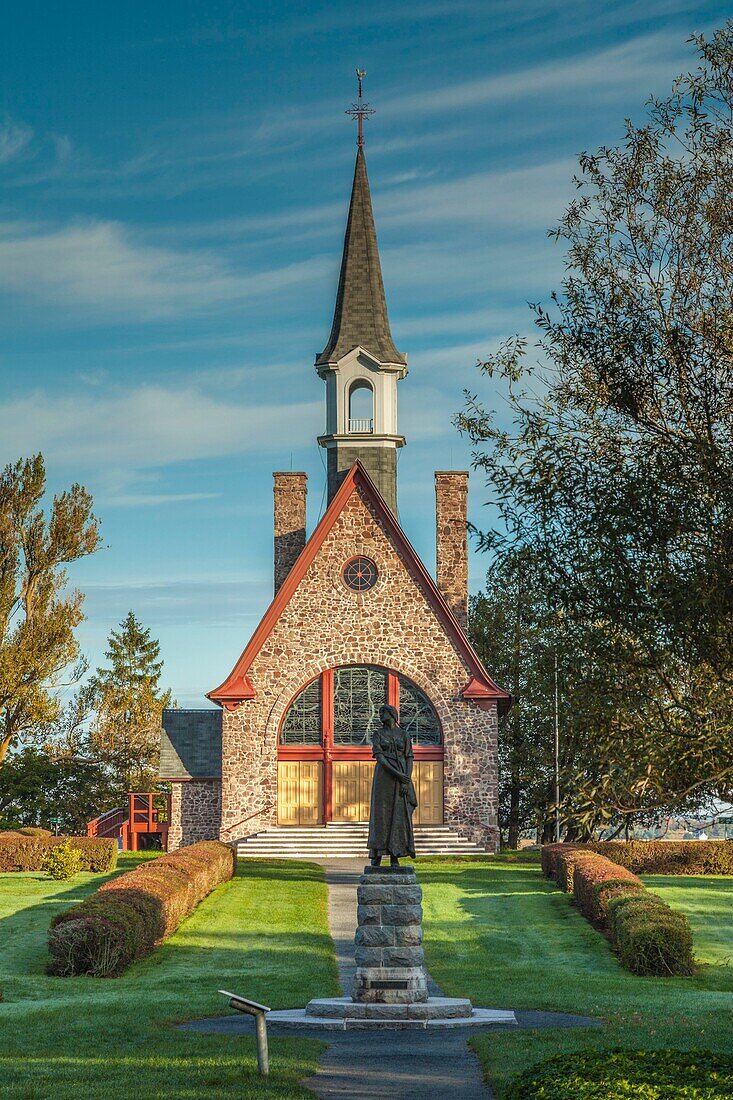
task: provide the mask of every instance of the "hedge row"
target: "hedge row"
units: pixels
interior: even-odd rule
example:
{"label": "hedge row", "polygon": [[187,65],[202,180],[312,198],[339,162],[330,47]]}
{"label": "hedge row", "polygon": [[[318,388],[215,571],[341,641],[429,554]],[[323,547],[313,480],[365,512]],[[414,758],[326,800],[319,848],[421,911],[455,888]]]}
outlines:
{"label": "hedge row", "polygon": [[89,872],[102,873],[114,870],[117,864],[118,848],[116,840],[103,838],[53,836],[47,830],[32,830],[28,829],[21,832],[0,832],[0,872],[32,871],[41,870],[47,854],[54,846],[68,842],[81,853],[81,869]]}
{"label": "hedge row", "polygon": [[637,1100],[704,1100],[733,1095],[733,1059],[709,1051],[647,1050],[581,1050],[568,1054],[557,1055],[528,1069],[512,1081],[504,1100],[610,1100],[633,1097]]}
{"label": "hedge row", "polygon": [[613,862],[637,874],[724,875],[733,875],[733,841],[608,841],[583,844],[555,843],[543,846],[541,853],[542,870],[548,877],[555,878],[557,853],[576,849],[595,852],[604,856]]}
{"label": "hedge row", "polygon": [[54,918],[49,933],[50,973],[61,976],[84,975],[107,977],[120,975],[135,960],[148,954],[178,926],[215,887],[232,877],[236,867],[236,856],[233,848],[217,841],[205,841],[158,858],[102,885],[100,889],[80,903]]}
{"label": "hedge row", "polygon": [[553,871],[558,887],[573,894],[578,907],[589,920],[604,928],[616,946],[620,963],[633,974],[658,976],[685,975],[693,974],[692,935],[687,916],[670,908],[662,899],[646,890],[640,879],[632,872],[587,847],[568,845],[550,845],[542,850],[542,865],[548,877]]}
{"label": "hedge row", "polygon": [[733,875],[733,841],[611,841],[594,843],[588,846],[620,865],[638,874],[723,875]]}

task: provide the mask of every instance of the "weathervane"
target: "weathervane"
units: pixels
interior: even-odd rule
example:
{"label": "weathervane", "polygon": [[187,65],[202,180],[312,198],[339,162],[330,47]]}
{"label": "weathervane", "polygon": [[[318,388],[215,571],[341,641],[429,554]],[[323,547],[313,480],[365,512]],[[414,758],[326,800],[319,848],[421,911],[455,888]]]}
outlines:
{"label": "weathervane", "polygon": [[361,70],[357,67],[356,72],[358,83],[358,101],[352,104],[351,106],[345,113],[358,120],[358,145],[361,149],[364,143],[363,134],[363,124],[364,118],[374,114],[375,110],[370,107],[369,104],[364,102],[362,96],[362,83],[365,76],[367,75],[366,70]]}

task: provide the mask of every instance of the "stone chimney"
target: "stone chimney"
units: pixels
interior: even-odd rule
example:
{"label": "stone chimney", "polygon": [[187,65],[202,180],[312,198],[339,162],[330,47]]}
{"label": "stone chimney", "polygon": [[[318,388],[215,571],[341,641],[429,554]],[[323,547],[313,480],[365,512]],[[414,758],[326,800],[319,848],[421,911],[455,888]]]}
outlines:
{"label": "stone chimney", "polygon": [[274,472],[274,592],[277,593],[304,547],[306,540],[306,510],[307,474],[303,472]]}
{"label": "stone chimney", "polygon": [[467,630],[468,612],[468,562],[467,517],[468,471],[435,471],[436,504],[436,577],[437,587],[463,630]]}

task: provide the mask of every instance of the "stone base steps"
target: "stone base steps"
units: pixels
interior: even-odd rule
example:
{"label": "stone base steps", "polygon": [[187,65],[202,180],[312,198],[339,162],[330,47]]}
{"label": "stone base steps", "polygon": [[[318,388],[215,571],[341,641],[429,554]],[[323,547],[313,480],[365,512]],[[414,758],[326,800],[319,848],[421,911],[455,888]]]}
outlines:
{"label": "stone base steps", "polygon": [[[273,827],[238,840],[235,845],[239,857],[310,859],[335,858],[363,859],[367,857],[368,823],[351,824],[331,824],[309,827]],[[485,855],[487,850],[446,825],[442,826],[415,826],[415,846],[417,856],[438,855]]]}

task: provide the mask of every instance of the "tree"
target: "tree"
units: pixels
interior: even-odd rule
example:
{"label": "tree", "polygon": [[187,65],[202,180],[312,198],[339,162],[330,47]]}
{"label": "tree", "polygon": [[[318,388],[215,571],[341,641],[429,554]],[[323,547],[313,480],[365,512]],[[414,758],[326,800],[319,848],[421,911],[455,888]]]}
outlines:
{"label": "tree", "polygon": [[108,769],[98,761],[78,756],[58,755],[50,745],[42,748],[30,747],[10,754],[0,772],[0,827],[9,828],[32,825],[51,827],[51,818],[58,818],[60,831],[73,835],[84,835],[87,822],[105,810],[115,806]]}
{"label": "tree", "polygon": [[90,684],[96,715],[91,734],[92,746],[116,773],[119,797],[131,789],[151,790],[155,782],[159,748],[161,712],[171,701],[171,691],[161,691],[159,684],[163,666],[159,644],[130,611],[118,630],[110,633],[106,655],[110,667],[98,669]]}
{"label": "tree", "polygon": [[543,832],[549,819],[553,798],[554,754],[554,716],[552,706],[554,682],[554,659],[552,609],[548,607],[541,591],[533,587],[531,561],[529,554],[518,552],[497,560],[487,574],[485,591],[471,598],[469,610],[469,636],[481,659],[501,683],[510,689],[513,699],[511,710],[499,722],[499,822],[503,839],[509,848],[516,848],[521,832],[531,828]]}
{"label": "tree", "polygon": [[83,618],[81,592],[66,592],[66,576],[63,566],[94,552],[99,542],[98,524],[92,513],[92,499],[79,484],[54,497],[48,519],[40,506],[46,488],[46,473],[41,454],[6,466],[0,475],[0,767],[13,742],[56,718],[61,709],[56,691],[65,672],[71,681],[77,681],[85,670],[74,631]]}
{"label": "tree", "polygon": [[733,792],[733,201],[733,21],[711,38],[694,37],[700,60],[699,69],[678,79],[667,99],[651,100],[644,125],[627,124],[624,144],[581,156],[577,198],[570,204],[554,235],[566,245],[566,277],[549,310],[535,306],[541,367],[528,366],[526,339],[510,339],[481,370],[505,384],[512,424],[503,423],[472,394],[458,422],[477,446],[474,462],[486,472],[505,530],[485,533],[481,543],[497,554],[519,546],[531,548],[535,582],[553,603],[584,662],[593,733],[589,760],[573,777],[575,799],[589,822],[599,813],[628,815]]}

